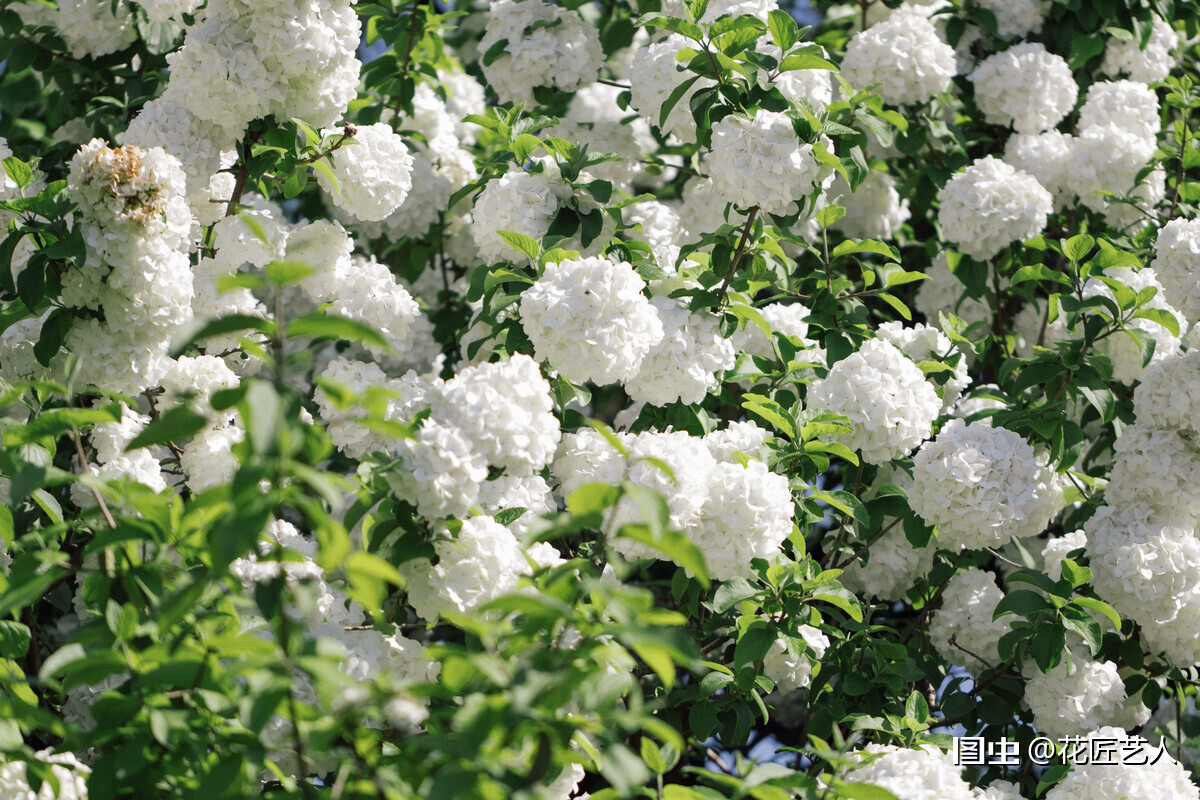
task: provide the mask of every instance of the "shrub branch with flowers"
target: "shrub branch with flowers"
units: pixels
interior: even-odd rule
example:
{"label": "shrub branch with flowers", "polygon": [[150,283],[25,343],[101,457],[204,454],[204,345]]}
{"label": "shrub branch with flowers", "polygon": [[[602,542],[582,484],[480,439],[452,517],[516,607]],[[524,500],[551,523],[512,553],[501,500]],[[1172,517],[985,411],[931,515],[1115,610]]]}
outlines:
{"label": "shrub branch with flowers", "polygon": [[[564,800],[1164,798],[1197,800],[1200,681],[1200,146],[1200,8],[1186,0],[862,0],[845,7],[818,1],[812,28],[772,0],[465,0],[451,7],[419,0],[0,0],[0,796],[22,800],[152,798]],[[1016,756],[963,765],[955,735]],[[1109,765],[1078,755],[1106,744],[1131,757]],[[1035,737],[1058,745],[1035,764]]]}

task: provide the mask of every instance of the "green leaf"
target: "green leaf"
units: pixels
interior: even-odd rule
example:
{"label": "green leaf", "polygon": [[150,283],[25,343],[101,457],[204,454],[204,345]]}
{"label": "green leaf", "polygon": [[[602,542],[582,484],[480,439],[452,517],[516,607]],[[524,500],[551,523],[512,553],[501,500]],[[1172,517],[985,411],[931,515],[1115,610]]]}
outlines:
{"label": "green leaf", "polygon": [[686,570],[691,575],[696,578],[705,589],[711,584],[702,552],[689,538],[679,532],[668,529],[662,531],[661,535],[655,536],[648,525],[623,525],[617,532],[618,537],[631,539],[639,542],[657,551]]}
{"label": "green leaf", "polygon": [[1053,610],[1054,606],[1041,594],[1028,590],[1014,590],[1005,595],[997,604],[993,614],[993,621],[1007,614],[1014,614],[1026,617],[1048,610]]}
{"label": "green leaf", "polygon": [[1133,319],[1146,319],[1154,322],[1160,325],[1177,338],[1180,334],[1180,327],[1179,322],[1175,315],[1166,309],[1152,308],[1140,308],[1133,315]]}
{"label": "green leaf", "polygon": [[149,446],[166,444],[172,442],[185,442],[208,425],[208,419],[184,405],[171,408],[154,419],[126,446],[126,452]]}
{"label": "green leaf", "polygon": [[1080,234],[1070,238],[1063,242],[1063,251],[1072,262],[1081,262],[1091,251],[1095,245],[1095,240],[1092,236],[1085,234]]}
{"label": "green leaf", "polygon": [[1113,607],[1107,603],[1101,600],[1084,596],[1077,596],[1072,599],[1072,604],[1083,608],[1095,610],[1108,618],[1117,630],[1121,630],[1121,619],[1119,615]]}
{"label": "green leaf", "polygon": [[757,415],[768,422],[779,432],[790,439],[795,439],[795,422],[790,413],[788,412],[774,400],[761,395],[753,394],[744,395],[742,406],[746,411]]}
{"label": "green leaf", "polygon": [[23,161],[13,156],[9,156],[3,160],[3,168],[6,175],[14,181],[19,188],[25,188],[31,185],[34,180],[33,170]]}
{"label": "green leaf", "polygon": [[911,312],[907,305],[890,293],[884,292],[879,292],[876,296],[884,301],[901,315],[906,320],[912,320]]}
{"label": "green leaf", "polygon": [[[314,270],[309,264],[297,261],[280,260],[268,263],[263,270],[266,277],[272,284],[281,286],[295,284],[300,282],[312,274]],[[250,219],[247,215],[244,219]]]}
{"label": "green leaf", "polygon": [[818,56],[807,54],[793,54],[784,58],[780,65],[780,72],[808,69],[819,69],[837,72],[838,68],[832,63],[825,59]]}
{"label": "green leaf", "polygon": [[289,324],[286,330],[286,336],[310,336],[320,338],[338,339],[372,345],[386,349],[391,349],[390,341],[372,327],[361,322],[344,317],[325,314],[310,314],[296,319]]}
{"label": "green leaf", "polygon": [[270,337],[275,331],[275,323],[252,315],[234,314],[208,320],[198,318],[184,324],[177,332],[172,342],[169,354],[171,358],[179,358],[190,346],[207,338],[245,330],[254,330]]}
{"label": "green leaf", "polygon": [[27,652],[32,638],[29,628],[24,624],[10,620],[0,620],[0,656],[11,659],[23,659]]}
{"label": "green leaf", "polygon": [[[893,248],[880,241],[872,239],[862,240],[849,239],[838,244],[831,253],[831,259],[846,255],[864,253],[880,254],[896,262],[900,261],[898,254]],[[921,273],[908,273],[912,275]]]}
{"label": "green leaf", "polygon": [[768,27],[772,40],[782,53],[786,53],[800,38],[799,28],[794,19],[787,12],[777,9],[769,11],[768,20]]}
{"label": "green leaf", "polygon": [[597,482],[592,482],[583,485],[572,492],[567,499],[567,508],[570,513],[581,516],[586,516],[592,514],[601,514],[613,505],[620,499],[621,491],[618,487],[607,483]]}
{"label": "green leaf", "polygon": [[827,229],[845,216],[846,210],[843,206],[831,203],[827,205],[817,213],[815,218],[822,229]]}
{"label": "green leaf", "polygon": [[862,622],[863,616],[861,604],[858,598],[838,584],[834,584],[821,587],[814,591],[811,600],[827,602],[845,612],[856,622]]}
{"label": "green leaf", "polygon": [[388,584],[402,588],[405,584],[403,577],[393,565],[376,555],[360,550],[351,553],[346,560],[345,571],[351,595],[369,612],[374,612],[382,608]]}
{"label": "green leaf", "polygon": [[505,230],[501,230],[496,233],[502,240],[518,251],[526,255],[532,262],[537,263],[541,252],[541,248],[538,242],[531,237],[525,234]]}
{"label": "green leaf", "polygon": [[299,195],[307,185],[309,175],[307,166],[298,166],[287,178],[282,189],[283,196],[287,199],[292,199]]}
{"label": "green leaf", "polygon": [[734,577],[721,584],[716,591],[711,604],[714,612],[718,614],[724,614],[736,605],[742,602],[762,595],[764,590],[751,584],[744,577]]}
{"label": "green leaf", "polygon": [[500,39],[489,47],[482,57],[482,66],[490,66],[503,56],[509,43],[507,39]]}
{"label": "green leaf", "polygon": [[703,42],[704,33],[696,24],[688,21],[655,13],[644,15],[637,20],[638,26],[661,28],[677,33],[696,42]]}
{"label": "green leaf", "polygon": [[1020,268],[1010,280],[1013,285],[1032,280],[1044,280],[1070,287],[1072,283],[1068,277],[1057,270],[1042,264],[1032,264]]}
{"label": "green leaf", "polygon": [[747,664],[751,664],[763,658],[770,650],[777,638],[777,633],[774,628],[761,620],[755,620],[741,635],[736,644],[733,663],[735,667]]}

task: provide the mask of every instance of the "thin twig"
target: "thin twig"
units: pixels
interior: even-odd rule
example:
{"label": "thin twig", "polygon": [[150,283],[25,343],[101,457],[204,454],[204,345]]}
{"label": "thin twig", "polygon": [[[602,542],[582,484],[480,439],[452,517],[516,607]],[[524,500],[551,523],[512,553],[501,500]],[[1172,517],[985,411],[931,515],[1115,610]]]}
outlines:
{"label": "thin twig", "polygon": [[733,276],[740,268],[750,231],[759,210],[759,206],[752,206],[750,210],[745,224],[742,231],[740,240],[734,257],[731,262],[730,267],[718,292],[714,308],[719,308],[722,304]]}

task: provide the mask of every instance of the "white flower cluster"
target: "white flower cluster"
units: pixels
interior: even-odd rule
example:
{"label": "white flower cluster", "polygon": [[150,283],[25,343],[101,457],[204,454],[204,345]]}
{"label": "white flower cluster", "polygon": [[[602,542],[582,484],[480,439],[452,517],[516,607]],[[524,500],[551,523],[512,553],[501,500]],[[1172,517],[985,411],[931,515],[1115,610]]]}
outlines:
{"label": "white flower cluster", "polygon": [[651,300],[664,329],[664,336],[645,357],[638,372],[624,384],[629,396],[636,402],[644,402],[659,406],[678,401],[688,404],[698,403],[719,385],[716,374],[733,367],[736,357],[733,344],[720,334],[718,317],[705,311],[689,311],[685,303],[660,295]]}
{"label": "white flower cluster", "polygon": [[827,409],[848,418],[854,430],[849,434],[837,435],[850,449],[860,450],[865,461],[878,464],[907,455],[930,435],[932,423],[940,415],[942,402],[919,368],[892,344],[880,338],[865,341],[859,350],[832,366],[826,378],[812,385],[809,395],[810,406]]}
{"label": "white flower cluster", "polygon": [[910,217],[908,199],[900,199],[895,178],[886,172],[872,168],[857,189],[851,192],[849,186],[840,175],[836,175],[828,194],[829,201],[843,206],[846,214],[832,226],[847,236],[857,238],[892,239]]}
{"label": "white flower cluster", "polygon": [[1049,53],[1041,43],[1022,43],[987,58],[968,76],[975,86],[975,101],[989,122],[1000,125],[1011,125],[1017,133],[1035,134],[1055,127],[1074,107],[1078,89],[1066,60],[1058,55]]}
{"label": "white flower cluster", "polygon": [[886,790],[899,800],[975,800],[970,786],[960,775],[961,768],[954,763],[954,758],[930,743],[912,749],[872,743],[852,754],[866,764],[848,770],[843,777],[850,782],[867,784]]}
{"label": "white flower cluster", "polygon": [[596,83],[584,87],[574,94],[559,125],[549,130],[549,134],[563,138],[579,146],[586,146],[589,152],[617,154],[621,160],[592,166],[589,170],[595,178],[612,181],[615,185],[627,188],[645,172],[642,159],[656,148],[647,119],[637,117],[624,121],[629,112],[623,111],[618,103],[621,88],[606,84]]}
{"label": "white flower cluster", "polygon": [[[1157,97],[1145,85],[1131,81],[1115,81],[1092,84],[1082,109],[1072,150],[1073,162],[1069,175],[1071,189],[1085,206],[1099,212],[1106,210],[1106,198],[1096,192],[1109,191],[1119,194],[1133,193],[1137,174],[1151,159],[1157,146],[1158,114]],[[1158,190],[1156,181],[1148,185],[1151,199]]]}
{"label": "white flower cluster", "polygon": [[139,39],[134,15],[125,3],[114,4],[107,0],[59,0],[51,21],[73,55],[77,57],[99,57],[124,49]]}
{"label": "white flower cluster", "polygon": [[[1142,348],[1126,331],[1096,341],[1095,350],[1109,357],[1112,364],[1114,380],[1133,384],[1144,372]],[[1145,268],[1135,271],[1127,267],[1107,269],[1107,277],[1117,280],[1136,292],[1154,288],[1156,294],[1144,307],[1164,311],[1178,319],[1181,336],[1187,333],[1187,322],[1180,313],[1167,303],[1164,291],[1153,268]],[[1181,349],[1181,339],[1160,323],[1147,319],[1136,318],[1126,323],[1125,328],[1138,331],[1140,336],[1154,341],[1155,347],[1150,363],[1158,362]],[[1100,296],[1113,298],[1113,289],[1097,278],[1090,278],[1084,286],[1083,294],[1085,298]]]}
{"label": "white flower cluster", "polygon": [[763,673],[775,683],[777,692],[785,694],[804,688],[810,683],[814,666],[820,662],[830,644],[829,638],[818,629],[808,624],[799,625],[796,637],[777,638],[763,659]]}
{"label": "white flower cluster", "polygon": [[1149,719],[1150,711],[1141,701],[1140,695],[1129,699],[1115,662],[1093,660],[1084,648],[1074,647],[1070,649],[1073,672],[1068,676],[1066,657],[1046,674],[1030,663],[1026,665],[1025,701],[1034,715],[1034,724],[1040,734],[1054,739],[1074,735],[1106,725],[1131,728],[1144,724]]}
{"label": "white flower cluster", "polygon": [[[897,321],[881,324],[876,330],[877,337],[894,345],[915,362],[944,362],[957,353],[955,347],[946,335],[936,328],[920,323],[907,327]],[[942,385],[942,412],[951,410],[971,381],[965,358],[960,357],[950,376]]]}
{"label": "white flower cluster", "polygon": [[54,753],[52,749],[44,749],[33,754],[37,760],[52,765],[51,771],[59,785],[57,793],[49,782],[43,782],[39,790],[35,793],[28,782],[26,764],[22,762],[0,763],[0,795],[9,800],[88,800],[87,776],[92,770],[70,753]]}
{"label": "white flower cluster", "polygon": [[1156,16],[1153,20],[1150,36],[1144,47],[1136,35],[1124,40],[1113,38],[1106,43],[1104,60],[1101,66],[1102,71],[1113,76],[1125,76],[1132,80],[1149,83],[1165,80],[1176,63],[1171,54],[1180,41],[1170,22]]}
{"label": "white flower cluster", "polygon": [[945,252],[939,252],[926,272],[929,278],[919,282],[917,286],[914,305],[931,323],[937,320],[940,311],[951,313],[965,321],[968,325],[991,320],[992,312],[986,300],[982,300],[969,296],[963,283],[949,268]]}
{"label": "white flower cluster", "polygon": [[66,349],[78,356],[81,379],[105,390],[134,395],[156,384],[166,370],[167,352],[172,336],[191,316],[192,275],[187,255],[192,218],[184,198],[184,177],[178,161],[159,148],[145,150],[130,146],[113,149],[97,138],[76,152],[68,179],[71,192],[79,205],[84,235],[91,255],[85,265],[64,275],[62,300],[68,306],[103,310],[104,319],[78,318],[65,337]]}
{"label": "white flower cluster", "polygon": [[1006,144],[1003,160],[1017,170],[1031,175],[1051,194],[1055,210],[1062,211],[1074,197],[1071,177],[1073,168],[1074,146],[1074,137],[1052,129],[1038,134],[1017,134],[1011,137]]}
{"label": "white flower cluster", "polygon": [[383,420],[407,424],[415,414],[429,406],[430,397],[437,388],[411,372],[398,379],[389,379],[380,367],[374,364],[339,357],[330,362],[319,375],[320,381],[331,382],[344,388],[363,400],[348,408],[340,407],[321,385],[314,391],[314,398],[321,418],[326,424],[326,429],[335,445],[351,458],[361,458],[372,451],[389,451],[394,438],[387,433],[363,424],[363,408],[379,402],[378,414]]}
{"label": "white flower cluster", "polygon": [[[1082,747],[1087,748],[1092,739],[1117,742],[1117,752],[1123,754],[1118,763],[1081,763],[1076,760],[1070,772],[1046,792],[1046,800],[1091,800],[1102,797],[1122,800],[1145,797],[1161,798],[1165,800],[1197,800],[1200,796],[1200,788],[1193,783],[1182,766],[1172,758],[1158,757],[1157,749],[1150,746],[1140,737],[1131,736],[1121,727],[1103,727],[1085,735]],[[1140,742],[1140,757],[1147,763],[1137,764],[1122,744],[1129,740]],[[1079,731],[1075,730],[1072,735],[1078,735]]]}
{"label": "white flower cluster", "polygon": [[974,7],[991,11],[996,17],[998,35],[1004,39],[1012,39],[1039,31],[1043,25],[1044,19],[1051,6],[1051,0],[975,0]]}
{"label": "white flower cluster", "polygon": [[949,549],[1001,547],[1012,538],[1036,535],[1042,532],[1057,509],[1056,483],[1045,456],[1039,458],[1032,446],[1016,433],[981,422],[966,424],[961,419],[952,419],[941,431],[935,440],[923,446],[913,459],[913,486],[908,493],[911,508],[928,523],[937,526],[938,541]]}
{"label": "white flower cluster", "polygon": [[[674,134],[688,143],[696,139],[696,124],[690,110],[690,97],[699,91],[717,84],[714,80],[683,70],[675,57],[680,51],[693,43],[681,35],[673,34],[662,41],[642,46],[635,52],[629,74],[631,90],[631,107],[665,134]],[[665,122],[660,124],[661,112],[670,96],[682,83],[693,78],[697,78],[669,111]]]}
{"label": "white flower cluster", "polygon": [[597,256],[547,264],[539,280],[523,293],[520,305],[521,323],[534,346],[537,359],[548,363],[562,375],[578,385],[587,382],[606,384],[635,379],[644,360],[664,336],[663,324],[654,306],[642,293],[645,283],[627,262],[613,263]]}
{"label": "white flower cluster", "polygon": [[[814,157],[812,145],[800,142],[788,116],[784,113],[758,110],[752,119],[737,115],[726,116],[713,126],[708,169],[715,191],[727,201],[743,208],[758,206],[766,213],[782,214],[832,176],[832,169],[822,164]],[[831,144],[827,139],[823,145],[828,149]]]}
{"label": "white flower cluster", "polygon": [[[317,171],[317,182],[327,191],[337,205],[360,220],[379,221],[390,215],[403,203],[412,187],[412,173],[413,159],[400,136],[383,122],[354,129],[353,141],[334,154],[332,172],[337,184],[323,172]],[[338,131],[331,129],[323,132],[327,140],[340,136]]]}
{"label": "white flower cluster", "polygon": [[923,103],[948,89],[957,69],[954,49],[944,42],[932,22],[918,11],[900,10],[885,21],[855,35],[847,44],[841,67],[842,76],[854,86],[859,87],[882,81],[878,91],[884,102],[894,105]]}
{"label": "white flower cluster", "polygon": [[526,235],[538,241],[546,234],[560,208],[571,196],[571,187],[545,172],[535,173],[514,168],[497,180],[490,181],[477,199],[473,215],[472,232],[480,257],[488,264],[512,260],[520,254],[499,236],[499,231],[508,231]]}
{"label": "white flower cluster", "polygon": [[1200,322],[1200,219],[1188,219],[1179,218],[1168,221],[1159,231],[1155,243],[1154,271],[1164,290],[1171,299],[1171,304],[1177,308],[1190,323]]}
{"label": "white flower cluster", "polygon": [[[479,48],[484,55],[481,60],[484,76],[502,101],[534,103],[533,88],[540,85],[563,91],[573,91],[595,80],[604,57],[595,26],[588,24],[576,13],[540,0],[498,0],[491,4],[488,20]],[[503,53],[489,63],[487,55],[493,47],[502,47]]]}
{"label": "white flower cluster", "polygon": [[941,607],[933,613],[928,630],[930,642],[946,662],[966,667],[971,674],[979,676],[988,668],[995,668],[1001,661],[998,649],[999,640],[1009,629],[1010,616],[993,621],[992,617],[996,606],[1003,597],[991,573],[972,567],[955,575],[943,590]]}
{"label": "white flower cluster", "polygon": [[139,5],[144,9],[149,20],[156,22],[164,22],[172,19],[177,20],[182,20],[184,14],[193,14],[204,0],[137,0]]}
{"label": "white flower cluster", "polygon": [[[672,527],[688,535],[705,556],[710,575],[719,581],[747,573],[753,558],[772,559],[793,528],[794,509],[790,487],[785,476],[769,472],[763,462],[751,459],[744,467],[732,459],[733,447],[761,448],[761,434],[747,427],[731,438],[742,441],[732,445],[729,434],[717,436],[711,449],[704,439],[683,432],[616,434],[628,453],[628,464],[599,433],[588,429],[566,435],[550,471],[559,482],[558,494],[565,497],[584,484],[595,481],[616,482],[623,477],[640,486],[665,494]],[[639,543],[619,537],[611,541],[615,549],[631,558],[661,558],[659,553]],[[616,525],[643,521],[640,509],[630,498],[622,498],[613,517]],[[670,469],[671,475],[659,467],[659,460]]]}
{"label": "white flower cluster", "polygon": [[938,194],[939,208],[938,221],[945,238],[958,244],[960,250],[973,258],[986,261],[1014,241],[1023,241],[1041,232],[1052,209],[1052,197],[1033,177],[988,154],[972,163],[963,171],[952,176]]}

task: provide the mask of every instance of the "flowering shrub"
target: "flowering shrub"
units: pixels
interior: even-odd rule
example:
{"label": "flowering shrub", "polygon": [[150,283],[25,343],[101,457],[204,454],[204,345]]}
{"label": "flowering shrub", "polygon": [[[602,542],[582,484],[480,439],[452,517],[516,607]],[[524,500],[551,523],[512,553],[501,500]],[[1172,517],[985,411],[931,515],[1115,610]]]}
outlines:
{"label": "flowering shrub", "polygon": [[[1200,666],[1200,360],[1200,149],[1197,145],[1200,9],[1185,0],[860,0],[849,7],[816,2],[817,27],[804,27],[774,0],[465,0],[453,7],[404,0],[0,0],[0,795],[24,800],[146,798],[669,800],[825,798],[1199,798],[1196,671]],[[1005,758],[964,760],[968,739]]]}

